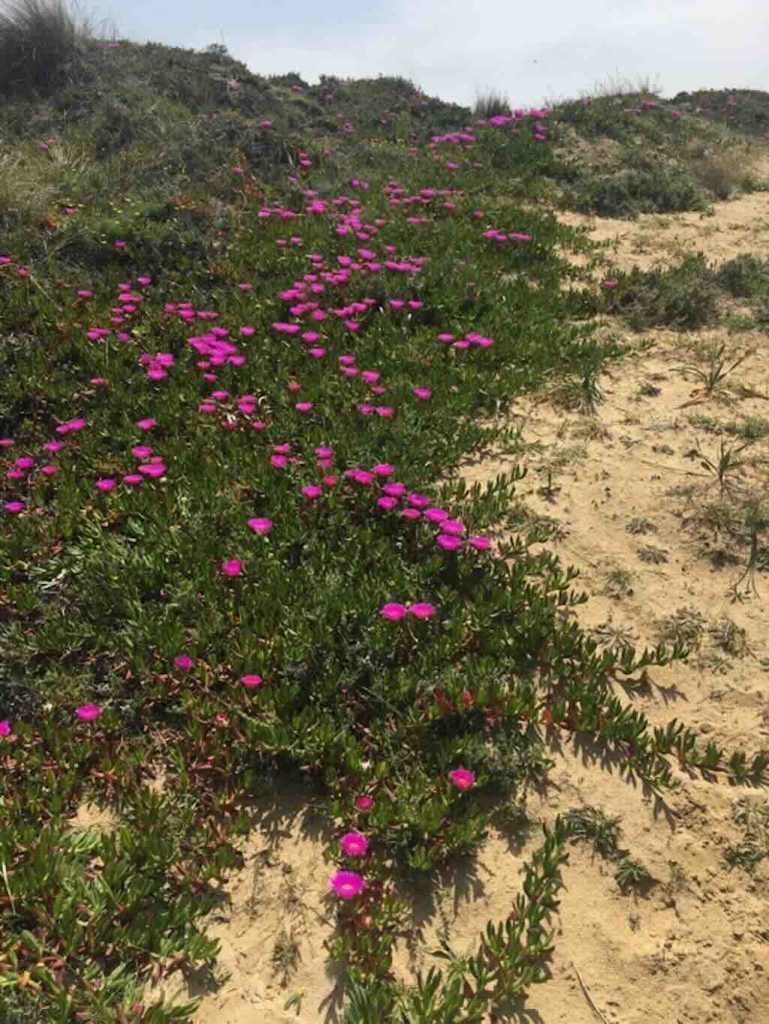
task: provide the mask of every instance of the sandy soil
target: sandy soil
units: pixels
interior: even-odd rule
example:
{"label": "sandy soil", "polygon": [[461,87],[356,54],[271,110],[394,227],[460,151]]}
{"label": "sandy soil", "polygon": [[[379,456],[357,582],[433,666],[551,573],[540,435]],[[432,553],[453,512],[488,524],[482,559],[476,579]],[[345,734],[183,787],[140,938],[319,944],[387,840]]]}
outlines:
{"label": "sandy soil", "polygon": [[[744,568],[745,551],[719,567],[691,521],[720,490],[691,453],[699,441],[705,453],[716,449],[718,439],[696,425],[697,415],[730,422],[749,415],[769,418],[769,400],[720,396],[701,401],[678,367],[694,359],[684,347],[721,339],[718,330],[692,337],[659,330],[648,335],[654,347],[618,364],[602,380],[604,399],[593,417],[566,412],[545,395],[521,403],[516,413],[526,445],[529,473],[518,494],[531,515],[548,515],[559,527],[555,548],[566,562],[581,568],[579,584],[591,598],[575,612],[585,626],[610,643],[627,635],[637,644],[655,644],[668,627],[664,620],[681,609],[701,627],[688,662],[650,671],[650,685],[635,701],[655,724],[677,717],[734,747],[769,748],[769,573],[759,573],[756,594],[734,602],[730,589]],[[594,805],[621,819],[623,845],[646,866],[655,882],[643,895],[623,895],[608,863],[575,844],[566,868],[550,981],[534,989],[510,1020],[540,1024],[754,1024],[769,1021],[769,859],[749,871],[725,866],[724,852],[744,836],[732,817],[740,799],[766,804],[765,795],[679,774],[680,789],[663,804],[584,751],[553,743],[554,766],[546,792],[529,794],[528,815],[546,821],[568,809]],[[336,983],[322,948],[332,929],[326,895],[331,866],[323,861],[323,828],[299,793],[265,796],[275,811],[244,845],[245,866],[227,882],[228,905],[211,917],[208,931],[222,942],[221,966],[231,977],[218,989],[203,994],[196,1024],[315,1024],[336,1019]],[[413,943],[398,950],[398,969],[406,976],[430,963],[437,930],[443,923],[457,949],[471,948],[486,921],[504,919],[520,884],[522,868],[539,839],[536,831],[521,847],[494,832],[474,865],[416,898]],[[703,249],[715,262],[746,251],[769,257],[769,194],[754,194],[718,206],[713,217],[693,215],[598,223],[593,237],[607,240],[619,234],[616,262],[643,266],[688,247]],[[769,342],[758,333],[727,339],[756,351],[734,374],[734,382],[769,388]],[[769,440],[754,444],[732,484],[737,494],[768,485]],[[512,466],[506,459],[490,459],[463,471],[469,481],[486,480]],[[743,643],[726,649],[715,626],[730,619]],[[286,1000],[301,993],[301,1004],[287,1009]]]}
{"label": "sandy soil", "polygon": [[[721,263],[740,254],[750,253],[765,260],[769,257],[769,192],[754,192],[739,195],[728,201],[714,204],[709,212],[692,211],[675,214],[648,214],[631,221],[572,213],[558,213],[559,219],[571,226],[585,228],[593,241],[606,244],[606,261],[615,268],[628,269],[634,267],[646,269],[656,265],[674,263],[687,252],[702,252],[710,263]],[[769,160],[765,160],[761,165],[769,173]]]}

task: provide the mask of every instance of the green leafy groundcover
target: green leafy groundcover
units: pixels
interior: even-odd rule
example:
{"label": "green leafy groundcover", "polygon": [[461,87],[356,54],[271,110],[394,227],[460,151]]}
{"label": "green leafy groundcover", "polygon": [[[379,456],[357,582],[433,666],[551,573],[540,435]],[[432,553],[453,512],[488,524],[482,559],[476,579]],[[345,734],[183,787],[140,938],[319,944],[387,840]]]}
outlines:
{"label": "green leafy groundcover", "polygon": [[[327,953],[346,970],[344,1022],[482,1022],[545,977],[569,822],[546,829],[505,922],[487,924],[469,957],[444,951],[444,963],[408,986],[394,979],[391,953],[406,916],[397,881],[479,850],[494,807],[503,807],[548,773],[548,738],[561,731],[598,745],[657,791],[673,785],[670,761],[742,782],[762,782],[768,758],[725,751],[676,723],[657,730],[615,694],[615,684],[682,651],[600,652],[574,621],[574,576],[531,536],[500,532],[519,473],[468,489],[455,472],[465,457],[494,445],[515,451],[515,434],[495,426],[517,395],[554,377],[588,381],[618,352],[598,347],[560,251],[582,243],[551,217],[519,202],[550,158],[547,112],[535,110],[442,134],[418,149],[385,137],[361,144],[353,126],[292,150],[285,180],[268,187],[222,143],[222,205],[194,220],[183,196],[153,219],[145,200],[116,194],[111,218],[79,207],[55,224],[16,231],[0,261],[0,422],[2,478],[0,637],[0,1021],[170,1022],[191,1020],[193,1007],[151,1003],[145,983],[173,971],[214,970],[217,948],[195,924],[216,903],[216,883],[238,859],[232,842],[252,825],[251,804],[275,776],[300,775],[320,793],[336,836],[330,848],[329,902],[338,923]],[[85,799],[113,808],[118,826],[107,834],[71,830],[67,819]]]}

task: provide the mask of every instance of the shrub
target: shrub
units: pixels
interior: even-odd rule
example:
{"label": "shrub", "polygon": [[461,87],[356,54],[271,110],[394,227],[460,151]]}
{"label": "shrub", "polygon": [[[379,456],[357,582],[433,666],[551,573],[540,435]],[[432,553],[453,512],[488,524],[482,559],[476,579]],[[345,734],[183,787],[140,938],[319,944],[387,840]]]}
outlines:
{"label": "shrub", "polygon": [[654,327],[670,327],[678,329],[695,329],[703,326],[715,317],[718,292],[713,271],[709,269],[702,254],[688,254],[679,265],[668,269],[660,267],[645,271],[636,268],[620,279],[619,286],[607,293],[607,304],[610,310],[624,315],[632,328],[638,330]]}
{"label": "shrub", "polygon": [[0,90],[12,92],[40,91],[44,92],[52,88],[64,67],[76,56],[82,42],[87,36],[87,27],[62,0],[9,0],[0,11]]}
{"label": "shrub", "polygon": [[716,275],[719,284],[733,296],[749,298],[758,295],[769,282],[769,263],[749,254],[742,254],[722,264]]}
{"label": "shrub", "polygon": [[607,217],[633,217],[641,213],[657,213],[676,212],[701,208],[705,205],[702,192],[687,169],[676,163],[655,158],[637,158],[629,154],[624,157],[620,167],[602,174],[596,174],[594,170],[584,174],[572,191],[570,198],[576,208]]}
{"label": "shrub", "polygon": [[739,189],[744,187],[749,181],[749,174],[745,166],[744,160],[739,153],[723,153],[721,154],[707,154],[693,164],[693,170],[699,182],[715,199],[722,200],[728,199]]}

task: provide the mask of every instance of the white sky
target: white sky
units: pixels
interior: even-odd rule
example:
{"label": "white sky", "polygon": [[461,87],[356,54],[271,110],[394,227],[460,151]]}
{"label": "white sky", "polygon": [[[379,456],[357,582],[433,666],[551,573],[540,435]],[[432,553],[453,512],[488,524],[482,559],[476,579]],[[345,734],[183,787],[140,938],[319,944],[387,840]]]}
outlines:
{"label": "white sky", "polygon": [[515,0],[312,0],[218,0],[134,0],[128,5],[118,5],[117,0],[96,0],[91,8],[98,17],[112,18],[120,36],[197,48],[223,40],[230,52],[258,73],[273,74],[296,71],[312,82],[322,73],[351,78],[400,73],[440,98],[471,104],[478,93],[493,89],[506,93],[514,105],[538,104],[544,100],[577,95],[609,79],[648,79],[668,96],[682,89],[751,87],[769,89],[769,4],[760,0],[541,0],[525,4]]}

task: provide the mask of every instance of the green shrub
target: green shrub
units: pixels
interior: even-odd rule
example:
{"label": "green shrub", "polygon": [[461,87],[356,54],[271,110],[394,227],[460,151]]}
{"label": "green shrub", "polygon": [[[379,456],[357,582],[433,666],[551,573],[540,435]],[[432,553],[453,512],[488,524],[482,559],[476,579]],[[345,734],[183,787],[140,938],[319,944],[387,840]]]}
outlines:
{"label": "green shrub", "polygon": [[735,297],[742,297],[749,298],[760,294],[769,282],[769,263],[750,254],[742,254],[722,264],[716,275],[719,285]]}
{"label": "green shrub", "polygon": [[676,162],[661,160],[655,157],[641,158],[627,154],[616,168],[601,174],[594,171],[584,172],[571,192],[570,198],[576,208],[605,217],[633,217],[641,213],[661,213],[700,209],[705,205],[702,192],[688,170]]}
{"label": "green shrub", "polygon": [[63,0],[9,0],[0,11],[0,90],[12,92],[47,91],[53,87],[65,66],[72,61],[88,34],[86,26],[72,11]]}
{"label": "green shrub", "polygon": [[620,277],[618,286],[607,293],[607,306],[612,311],[622,314],[635,331],[655,327],[671,327],[677,329],[695,329],[703,326],[715,317],[718,294],[714,272],[708,268],[703,254],[688,254],[679,265],[668,269],[659,267],[646,271],[635,268],[628,274]]}

